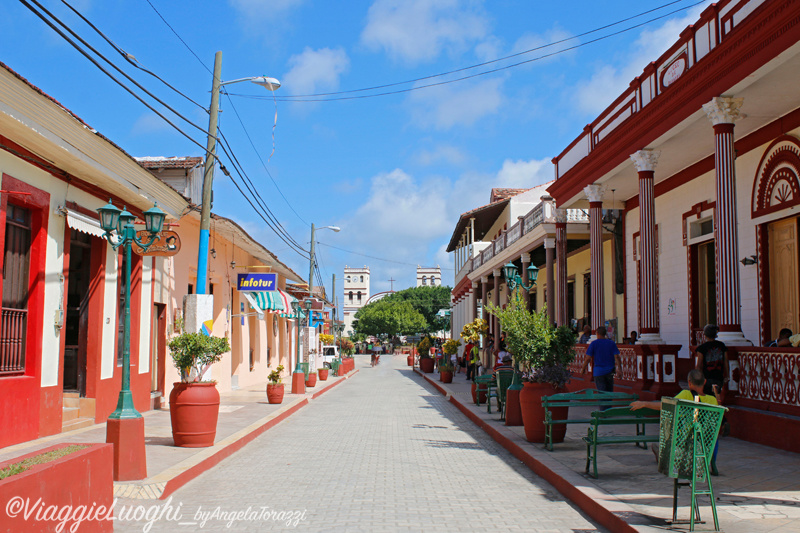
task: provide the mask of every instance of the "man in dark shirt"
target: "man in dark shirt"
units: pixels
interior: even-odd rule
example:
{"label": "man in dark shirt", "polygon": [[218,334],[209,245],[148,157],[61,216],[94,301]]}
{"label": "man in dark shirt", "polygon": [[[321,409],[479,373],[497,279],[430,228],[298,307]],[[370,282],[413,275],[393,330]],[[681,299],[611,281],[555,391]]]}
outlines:
{"label": "man in dark shirt", "polygon": [[714,394],[714,385],[718,386],[723,400],[724,398],[724,386],[728,380],[728,365],[727,348],[725,344],[720,341],[716,340],[719,329],[716,325],[705,325],[704,332],[704,336],[705,342],[696,348],[696,369],[702,371],[706,380],[704,390],[704,394],[709,395]]}

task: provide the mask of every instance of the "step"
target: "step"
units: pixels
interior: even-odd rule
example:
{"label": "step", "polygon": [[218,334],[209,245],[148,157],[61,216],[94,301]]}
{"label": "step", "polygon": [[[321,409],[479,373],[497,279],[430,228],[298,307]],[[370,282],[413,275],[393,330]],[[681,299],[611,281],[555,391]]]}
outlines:
{"label": "step", "polygon": [[79,398],[80,396],[78,392],[64,392],[63,395],[64,398]]}
{"label": "step", "polygon": [[62,424],[65,422],[77,419],[80,417],[80,409],[77,407],[64,407],[62,410]]}
{"label": "step", "polygon": [[79,418],[65,422],[62,422],[62,433],[91,426],[95,423],[93,418]]}
{"label": "step", "polygon": [[66,394],[63,398],[63,406],[61,407],[68,408],[79,408],[81,399],[77,397],[67,397]]}
{"label": "step", "polygon": [[94,419],[95,415],[95,411],[96,399],[92,398],[80,398],[79,413],[81,418],[85,418]]}

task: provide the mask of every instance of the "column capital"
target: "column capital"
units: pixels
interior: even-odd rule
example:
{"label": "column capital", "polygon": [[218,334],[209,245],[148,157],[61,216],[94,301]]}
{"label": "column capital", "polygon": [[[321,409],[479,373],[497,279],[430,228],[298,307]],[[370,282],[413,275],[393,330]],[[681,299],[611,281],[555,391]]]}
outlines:
{"label": "column capital", "polygon": [[492,272],[492,276],[496,279],[501,277],[501,270],[499,269],[494,269]]}
{"label": "column capital", "polygon": [[523,264],[528,263],[528,265],[531,261],[531,257],[530,253],[523,253],[522,255],[521,253],[520,259]]}
{"label": "column capital", "polygon": [[555,211],[555,217],[556,223],[566,223],[567,221],[567,210],[563,208],[556,208]]}
{"label": "column capital", "polygon": [[544,248],[547,249],[554,249],[556,244],[555,239],[554,237],[546,237],[544,240]]}
{"label": "column capital", "polygon": [[479,284],[479,282],[477,281],[472,281],[471,284],[473,289],[477,289]]}
{"label": "column capital", "polygon": [[724,124],[732,124],[739,119],[747,116],[739,111],[743,103],[743,98],[721,97],[715,97],[710,101],[702,106],[705,113],[713,125]]}
{"label": "column capital", "polygon": [[630,159],[632,160],[637,172],[654,171],[657,165],[658,160],[661,153],[659,150],[640,150],[630,155]]}
{"label": "column capital", "polygon": [[488,284],[488,275],[484,276],[481,276],[480,281],[484,286],[487,284]]}
{"label": "column capital", "polygon": [[603,196],[605,192],[606,187],[603,185],[597,184],[593,184],[585,187],[584,192],[587,198],[591,202],[602,202]]}

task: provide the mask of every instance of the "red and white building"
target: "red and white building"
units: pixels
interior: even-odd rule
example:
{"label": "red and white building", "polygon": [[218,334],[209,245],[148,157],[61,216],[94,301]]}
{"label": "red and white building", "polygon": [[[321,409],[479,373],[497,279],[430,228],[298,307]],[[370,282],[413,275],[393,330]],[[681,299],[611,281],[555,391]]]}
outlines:
{"label": "red and white building", "polygon": [[[642,332],[641,345],[625,354],[634,372],[628,378],[632,385],[651,392],[671,392],[678,388],[705,323],[717,323],[731,359],[731,393],[727,399],[735,435],[795,451],[800,450],[800,425],[792,418],[779,415],[800,415],[800,349],[772,350],[762,348],[784,327],[800,331],[800,281],[798,233],[800,189],[800,2],[785,0],[723,0],[706,8],[697,22],[681,32],[673,46],[646,67],[624,92],[555,159],[556,181],[548,190],[561,208],[588,207],[592,215],[609,206],[611,188],[623,208],[626,288],[625,311],[629,328]],[[763,430],[778,423],[786,430],[779,433]],[[594,299],[602,301],[603,294],[592,293]]]}
{"label": "red and white building", "polygon": [[[0,62],[0,228],[2,315],[0,319],[0,447],[60,432],[78,417],[88,424],[104,421],[116,406],[121,383],[121,255],[103,239],[96,210],[111,200],[142,219],[142,211],[153,207],[154,200],[168,214],[168,221],[178,219],[189,204],[186,199],[141,167],[132,157],[6,66]],[[150,348],[153,341],[153,304],[166,303],[154,289],[155,271],[153,257],[134,256],[132,261],[131,386],[136,409],[147,410],[150,404]]]}

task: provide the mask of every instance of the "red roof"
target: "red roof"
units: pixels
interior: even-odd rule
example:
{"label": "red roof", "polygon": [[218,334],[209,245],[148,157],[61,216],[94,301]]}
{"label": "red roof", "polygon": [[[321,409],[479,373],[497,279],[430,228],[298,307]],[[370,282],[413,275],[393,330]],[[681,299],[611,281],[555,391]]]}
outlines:
{"label": "red roof", "polygon": [[524,192],[530,190],[530,188],[492,188],[490,198],[490,203],[493,203],[497,201],[505,200]]}

